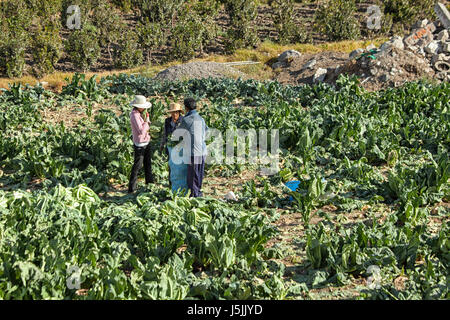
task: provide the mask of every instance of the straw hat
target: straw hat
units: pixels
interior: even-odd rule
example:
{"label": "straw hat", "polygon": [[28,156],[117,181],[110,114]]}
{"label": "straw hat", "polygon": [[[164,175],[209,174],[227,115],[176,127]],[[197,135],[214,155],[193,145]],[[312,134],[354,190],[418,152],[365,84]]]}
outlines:
{"label": "straw hat", "polygon": [[184,112],[180,104],[176,103],[171,103],[170,105],[170,109],[166,112],[168,113],[177,112],[175,111],[180,111],[182,113]]}
{"label": "straw hat", "polygon": [[139,108],[146,109],[150,108],[152,105],[151,103],[147,101],[145,97],[141,95],[137,95],[136,94],[135,99],[129,104],[133,107]]}

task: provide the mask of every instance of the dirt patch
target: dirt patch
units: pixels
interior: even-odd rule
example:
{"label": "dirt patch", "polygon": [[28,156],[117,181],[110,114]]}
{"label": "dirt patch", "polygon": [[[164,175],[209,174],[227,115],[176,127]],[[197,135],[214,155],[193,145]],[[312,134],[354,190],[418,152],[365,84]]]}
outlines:
{"label": "dirt patch", "polygon": [[234,79],[240,77],[245,78],[245,74],[233,68],[226,65],[220,63],[210,62],[193,62],[191,63],[183,64],[171,67],[162,71],[156,75],[155,80],[169,80],[169,81],[194,79],[213,78],[232,78]]}
{"label": "dirt patch", "polygon": [[344,64],[348,59],[348,54],[346,53],[330,51],[327,51],[316,54],[304,54],[299,57],[293,58],[290,63],[277,70],[278,71],[273,78],[281,83],[298,85],[297,84],[313,84],[313,76],[318,68],[323,68],[329,70],[333,70],[340,65]]}
{"label": "dirt patch", "polygon": [[[78,122],[83,119],[89,117],[89,112],[87,106],[76,105],[56,106],[49,108],[45,108],[40,111],[44,121],[51,124],[58,124],[63,121],[65,127],[72,128],[78,125]],[[112,105],[95,103],[92,106],[92,108],[90,117],[95,117],[101,109],[112,110],[118,117],[121,113],[121,112],[116,105]]]}

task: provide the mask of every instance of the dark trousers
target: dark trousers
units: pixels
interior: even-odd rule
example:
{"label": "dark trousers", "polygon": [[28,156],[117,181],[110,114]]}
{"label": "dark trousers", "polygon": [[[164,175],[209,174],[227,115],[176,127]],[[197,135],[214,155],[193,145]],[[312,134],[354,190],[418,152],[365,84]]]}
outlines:
{"label": "dark trousers", "polygon": [[146,147],[138,147],[134,146],[134,163],[131,172],[128,190],[128,192],[135,192],[137,185],[138,174],[143,165],[144,166],[145,176],[145,184],[153,183],[153,177],[151,165],[151,148],[149,143]]}
{"label": "dark trousers", "polygon": [[204,195],[201,191],[202,184],[204,173],[204,169],[205,161],[206,157],[195,157],[197,161],[194,163],[194,157],[191,157],[191,162],[188,166],[187,175],[187,183],[189,188],[191,192],[191,197],[200,197]]}

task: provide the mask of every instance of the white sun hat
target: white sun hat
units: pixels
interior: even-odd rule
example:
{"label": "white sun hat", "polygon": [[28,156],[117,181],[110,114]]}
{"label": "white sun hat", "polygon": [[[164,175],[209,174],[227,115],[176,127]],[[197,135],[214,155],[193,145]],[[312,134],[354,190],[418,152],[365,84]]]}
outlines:
{"label": "white sun hat", "polygon": [[151,107],[152,105],[151,103],[146,100],[145,96],[140,95],[136,95],[134,99],[130,104],[133,107],[147,109]]}

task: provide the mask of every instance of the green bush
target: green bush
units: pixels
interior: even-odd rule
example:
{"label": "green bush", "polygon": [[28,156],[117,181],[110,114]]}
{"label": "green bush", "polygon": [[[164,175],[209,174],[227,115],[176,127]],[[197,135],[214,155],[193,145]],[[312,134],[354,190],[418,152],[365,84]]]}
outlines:
{"label": "green bush", "polygon": [[392,17],[394,23],[398,23],[405,24],[409,25],[415,23],[418,19],[425,18],[430,18],[434,16],[434,8],[435,0],[423,0],[419,1],[413,0],[383,0],[384,10],[384,14],[390,14]]}
{"label": "green bush", "polygon": [[71,62],[74,64],[75,68],[85,71],[89,70],[89,68],[95,64],[99,58],[101,53],[99,42],[99,32],[94,26],[89,24],[84,24],[80,30],[72,31],[68,39],[65,44],[66,53],[69,57]]}
{"label": "green bush", "polygon": [[139,10],[142,19],[147,18],[152,22],[159,23],[174,25],[174,21],[179,11],[184,4],[185,1],[181,0],[133,0],[133,6]]}
{"label": "green bush", "polygon": [[50,25],[49,27],[43,27],[43,29],[33,34],[31,46],[34,65],[33,66],[33,73],[37,78],[41,78],[45,75],[54,72],[56,64],[61,56],[62,42],[60,37],[58,28]]}
{"label": "green bush", "polygon": [[143,53],[138,44],[137,40],[137,36],[135,32],[131,31],[125,33],[119,43],[119,45],[114,48],[113,55],[113,59],[115,67],[120,68],[131,68],[136,66],[142,63],[143,57]]}
{"label": "green bush", "polygon": [[95,26],[98,31],[99,39],[99,43],[101,47],[107,48],[110,58],[112,58],[111,45],[119,42],[126,27],[125,23],[112,5],[106,2],[101,2],[92,12],[89,18],[90,23]]}
{"label": "green bush", "polygon": [[360,30],[359,23],[355,16],[356,8],[355,0],[328,0],[320,6],[316,12],[314,19],[315,21],[315,26],[318,31],[326,34],[327,38],[332,41],[347,40],[352,40],[357,39],[360,35]]}
{"label": "green bush", "polygon": [[292,0],[269,0],[269,4],[272,9],[272,20],[275,26],[275,28],[278,34],[278,42],[282,44],[305,42],[310,41],[310,37],[304,28],[297,26],[295,22],[294,1]]}
{"label": "green bush", "polygon": [[171,43],[173,50],[173,57],[181,59],[182,61],[186,61],[194,57],[195,57],[196,53],[201,51],[202,43],[202,38],[203,26],[201,22],[197,19],[190,19],[188,20],[184,20],[179,22],[172,31]]}
{"label": "green bush", "polygon": [[255,20],[257,16],[257,10],[258,2],[255,0],[224,0],[225,9],[229,16],[231,27],[227,33],[227,39],[225,44],[226,50],[231,53],[240,48],[255,46],[258,44],[259,40],[255,28]]}
{"label": "green bush", "polygon": [[159,23],[151,23],[147,17],[142,21],[138,22],[136,29],[140,47],[145,55],[147,63],[149,62],[153,53],[155,49],[165,44],[167,40],[167,36],[166,32]]}
{"label": "green bush", "polygon": [[22,76],[25,68],[25,53],[29,43],[28,29],[29,29],[31,23],[30,14],[25,2],[21,0],[16,1],[0,2],[0,73],[12,78]]}
{"label": "green bush", "polygon": [[215,19],[218,13],[219,7],[219,3],[215,0],[196,0],[191,2],[189,6],[185,6],[179,12],[177,23],[171,31],[171,43],[175,57],[185,61],[194,57],[199,53],[203,53],[203,47],[217,36],[218,27]]}
{"label": "green bush", "polygon": [[130,11],[132,6],[132,0],[112,0],[112,3],[116,6],[122,11],[126,13]]}

